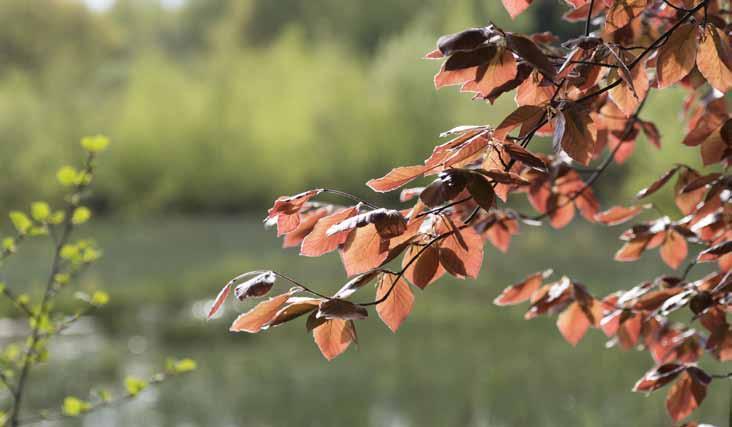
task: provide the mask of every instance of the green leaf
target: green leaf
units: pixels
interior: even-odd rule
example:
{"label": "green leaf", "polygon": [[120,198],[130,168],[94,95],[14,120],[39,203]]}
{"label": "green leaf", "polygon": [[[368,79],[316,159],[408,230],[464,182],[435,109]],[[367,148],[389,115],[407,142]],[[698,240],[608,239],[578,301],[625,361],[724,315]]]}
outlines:
{"label": "green leaf", "polygon": [[17,296],[16,301],[19,305],[28,305],[30,302],[30,296],[27,294],[24,293]]}
{"label": "green leaf", "polygon": [[96,135],[98,136],[84,137],[81,141],[81,146],[86,150],[91,153],[97,153],[105,150],[109,144],[109,140],[106,136],[100,135]]}
{"label": "green leaf", "polygon": [[51,213],[50,207],[48,203],[41,201],[37,202],[31,203],[31,216],[37,221],[42,222],[48,219]]}
{"label": "green leaf", "polygon": [[57,178],[60,183],[65,186],[70,186],[78,184],[79,180],[79,172],[74,168],[70,166],[63,166],[57,173]]}
{"label": "green leaf", "polygon": [[32,222],[28,216],[24,213],[19,211],[12,211],[9,215],[10,219],[17,231],[21,234],[26,234],[32,226]]}
{"label": "green leaf", "polygon": [[9,252],[15,252],[16,248],[15,241],[15,239],[11,237],[7,237],[2,240],[2,245],[3,249]]}
{"label": "green leaf", "polygon": [[173,359],[169,365],[171,371],[177,374],[187,373],[193,371],[197,369],[197,364],[195,360],[188,358],[178,360]]}
{"label": "green leaf", "polygon": [[69,244],[68,244],[66,245],[65,245],[61,248],[60,253],[61,258],[66,259],[70,259],[68,260],[75,258],[79,255],[80,252],[78,246]]}
{"label": "green leaf", "polygon": [[91,217],[91,212],[89,208],[83,206],[75,209],[72,216],[72,223],[77,225],[82,224],[88,221]]}
{"label": "green leaf", "polygon": [[77,416],[89,410],[91,406],[88,402],[84,401],[73,396],[69,396],[64,399],[63,406],[63,414],[72,417]]}
{"label": "green leaf", "polygon": [[130,396],[135,396],[145,389],[148,385],[146,381],[135,377],[127,377],[125,380],[125,386],[127,391]]}
{"label": "green leaf", "polygon": [[50,215],[50,216],[47,222],[51,224],[58,224],[62,223],[65,217],[65,213],[63,211],[59,210]]}
{"label": "green leaf", "polygon": [[102,306],[106,305],[109,301],[110,297],[109,297],[108,293],[107,293],[103,291],[95,291],[91,298],[90,303],[95,306]]}

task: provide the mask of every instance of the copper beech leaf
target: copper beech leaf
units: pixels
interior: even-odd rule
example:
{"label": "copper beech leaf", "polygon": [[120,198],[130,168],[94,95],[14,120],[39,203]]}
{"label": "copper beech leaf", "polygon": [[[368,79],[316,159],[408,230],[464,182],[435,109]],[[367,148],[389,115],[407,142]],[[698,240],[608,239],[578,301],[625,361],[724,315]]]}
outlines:
{"label": "copper beech leaf", "polygon": [[671,169],[666,172],[649,186],[639,191],[636,195],[636,199],[642,199],[654,193],[664,186],[672,177],[678,171],[679,167],[678,166]]}
{"label": "copper beech leaf", "polygon": [[594,217],[596,221],[606,225],[610,225],[611,226],[621,224],[633,218],[643,211],[644,206],[633,206],[629,207],[615,206],[603,212],[597,213]]}
{"label": "copper beech leaf", "polygon": [[702,403],[706,396],[707,388],[711,381],[711,377],[699,368],[691,366],[681,373],[676,381],[670,389],[667,396],[666,402],[666,406],[669,413],[674,420],[678,421],[688,416]]}
{"label": "copper beech leaf", "polygon": [[592,120],[588,114],[577,106],[571,105],[560,112],[557,116],[555,122],[554,143],[555,151],[563,150],[573,159],[582,164],[589,164],[597,136],[597,130]]}
{"label": "copper beech leaf", "polygon": [[702,75],[705,77],[711,86],[723,93],[729,91],[732,87],[732,52],[732,47],[730,47],[730,39],[724,32],[712,24],[708,24],[704,29],[696,60],[697,66]]}
{"label": "copper beech leaf", "polygon": [[418,165],[416,166],[410,166],[394,168],[382,178],[373,179],[367,182],[368,186],[375,191],[380,192],[388,192],[401,187],[411,181],[423,175],[427,169],[425,166]]}
{"label": "copper beech leaf", "polygon": [[281,294],[260,303],[247,312],[237,317],[230,327],[230,331],[235,332],[242,332],[257,333],[274,318],[279,310],[286,302],[289,297],[292,296],[292,292]]}
{"label": "copper beech leaf", "polygon": [[609,32],[615,31],[624,27],[643,12],[648,6],[650,0],[614,0],[610,8],[607,13],[606,20],[606,26]]}
{"label": "copper beech leaf", "polygon": [[497,52],[488,63],[479,67],[477,71],[475,82],[475,88],[478,93],[485,97],[492,93],[496,89],[509,82],[514,79],[517,73],[517,66],[513,54],[505,48],[499,48]]}
{"label": "copper beech leaf", "polygon": [[707,262],[716,260],[720,257],[732,252],[732,241],[725,241],[723,242],[708,248],[700,252],[697,257],[697,262]]}
{"label": "copper beech leaf", "polygon": [[342,353],[349,347],[351,343],[356,341],[356,331],[353,321],[340,319],[324,320],[312,329],[314,340],[319,349],[325,358],[330,361]]}
{"label": "copper beech leaf", "polygon": [[310,190],[293,196],[282,196],[275,201],[273,207],[268,210],[268,216],[264,219],[267,224],[277,224],[277,232],[278,236],[286,234],[296,229],[300,222],[300,211],[309,200],[322,192],[321,189]]}
{"label": "copper beech leaf", "polygon": [[523,36],[511,33],[506,33],[506,46],[524,60],[533,66],[545,76],[549,79],[554,79],[556,72],[554,65],[550,62],[548,58],[532,40]]}
{"label": "copper beech leaf", "polygon": [[231,288],[231,284],[227,283],[218,294],[213,303],[207,315],[207,319],[210,319],[216,315],[222,306],[230,292]]}
{"label": "copper beech leaf", "polygon": [[452,275],[458,278],[477,278],[482,265],[484,248],[482,239],[478,233],[472,227],[468,227],[460,229],[450,220],[443,216],[442,217],[441,225],[438,229],[441,235],[449,231],[452,232],[440,242],[440,248],[439,255],[441,265]]}
{"label": "copper beech leaf", "polygon": [[529,276],[523,281],[505,288],[499,296],[494,299],[494,304],[501,306],[518,304],[529,300],[534,292],[536,292],[542,284],[544,279],[548,277],[552,272],[552,270],[545,270],[547,271],[535,273]]}
{"label": "copper beech leaf", "polygon": [[574,346],[576,346],[583,337],[589,328],[591,324],[582,308],[578,302],[573,302],[559,314],[556,324],[560,332],[567,342]]}
{"label": "copper beech leaf", "polygon": [[492,185],[485,177],[480,174],[471,174],[468,179],[467,188],[468,191],[478,205],[485,210],[488,211],[492,208],[495,201],[495,193]]}
{"label": "copper beech leaf", "polygon": [[[386,296],[383,302],[376,305],[376,310],[379,316],[386,325],[395,333],[412,310],[414,302],[414,296],[410,288],[408,283],[401,278],[397,279],[398,275],[388,274],[382,274],[377,284],[376,300],[380,300]],[[391,291],[387,297],[387,292]]]}
{"label": "copper beech leaf", "polygon": [[352,217],[331,226],[326,232],[326,236],[332,236],[340,233],[373,224],[381,238],[388,239],[399,236],[404,233],[407,227],[406,220],[399,211],[390,209],[379,208]]}
{"label": "copper beech leaf", "polygon": [[437,47],[443,55],[448,56],[461,51],[470,51],[477,48],[488,40],[489,33],[487,32],[485,28],[471,28],[460,32],[440,37],[437,42]]}
{"label": "copper beech leaf", "polygon": [[674,363],[668,363],[654,368],[645,373],[643,377],[636,382],[633,389],[634,392],[641,392],[648,393],[656,390],[671,382],[684,371],[685,367],[683,365]]}
{"label": "copper beech leaf", "polygon": [[687,244],[685,238],[679,233],[673,229],[669,229],[666,233],[665,238],[660,249],[661,258],[670,268],[677,269],[682,264],[687,255]]}
{"label": "copper beech leaf", "polygon": [[340,250],[341,259],[347,274],[349,277],[360,273],[363,273],[378,267],[387,259],[389,252],[389,241],[382,239],[373,224],[356,229],[349,233],[348,237]]}
{"label": "copper beech leaf", "polygon": [[671,33],[668,39],[659,50],[656,67],[658,84],[659,89],[667,87],[679,81],[692,71],[695,65],[698,45],[697,40],[697,25],[688,23],[680,25],[677,30]]}
{"label": "copper beech leaf", "polygon": [[317,257],[336,249],[347,240],[350,230],[328,235],[327,232],[331,227],[344,221],[356,215],[359,210],[355,207],[351,207],[339,211],[320,219],[315,225],[313,229],[303,240],[301,245],[300,254],[306,256],[313,257]]}
{"label": "copper beech leaf", "polygon": [[544,160],[517,144],[513,143],[504,143],[503,146],[504,151],[513,159],[533,168],[541,170],[546,170],[547,166]]}
{"label": "copper beech leaf", "polygon": [[422,245],[411,245],[405,253],[402,265],[404,269],[404,277],[419,288],[423,289],[444,275],[445,271],[440,264],[440,254],[438,246],[434,244],[425,247],[426,242]]}
{"label": "copper beech leaf", "polygon": [[531,4],[533,0],[502,0],[502,2],[512,19],[514,19],[528,8]]}
{"label": "copper beech leaf", "polygon": [[368,312],[365,307],[353,303],[349,301],[338,298],[331,298],[320,303],[318,310],[316,314],[316,318],[323,318],[329,320],[333,319],[354,320],[360,320],[368,317]]}
{"label": "copper beech leaf", "polygon": [[234,290],[235,297],[240,301],[252,297],[260,297],[266,295],[272,288],[276,280],[276,276],[272,271],[267,271],[256,276],[244,282],[237,285]]}
{"label": "copper beech leaf", "polygon": [[283,242],[283,248],[295,247],[301,244],[305,237],[310,234],[319,220],[331,213],[331,209],[327,208],[322,208],[313,210],[301,215],[300,223],[294,230],[285,235]]}
{"label": "copper beech leaf", "polygon": [[525,105],[519,107],[503,120],[496,128],[493,135],[496,140],[504,140],[509,133],[516,128],[521,127],[519,137],[522,137],[537,126],[545,115],[545,109],[541,107],[533,105]]}
{"label": "copper beech leaf", "polygon": [[317,309],[321,301],[319,298],[301,297],[291,297],[286,302],[284,306],[276,313],[274,317],[266,326],[266,328],[271,328],[298,318]]}
{"label": "copper beech leaf", "polygon": [[[610,96],[627,118],[633,115],[643,99],[645,99],[647,93],[650,85],[646,69],[643,63],[639,63],[633,69],[629,71],[630,75],[621,74],[623,79],[622,83],[609,91]],[[631,63],[635,58],[631,56],[621,55],[622,61],[617,61],[620,63]]]}

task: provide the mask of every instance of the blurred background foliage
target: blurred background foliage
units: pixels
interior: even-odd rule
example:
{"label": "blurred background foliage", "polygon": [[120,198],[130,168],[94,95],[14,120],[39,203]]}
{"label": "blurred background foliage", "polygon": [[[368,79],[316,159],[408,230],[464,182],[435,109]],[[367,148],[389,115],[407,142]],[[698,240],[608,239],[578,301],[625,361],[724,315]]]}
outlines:
{"label": "blurred background foliage", "polygon": [[[552,318],[525,323],[520,309],[498,309],[490,303],[503,287],[547,266],[585,283],[596,295],[632,285],[652,271],[667,273],[654,251],[633,265],[612,262],[618,231],[589,226],[579,218],[564,232],[524,227],[508,256],[488,248],[481,278],[474,283],[445,279],[417,297],[415,310],[396,337],[374,318],[360,326],[361,347],[328,364],[299,324],[252,336],[227,333],[228,324],[245,305],[229,306],[223,317],[207,323],[202,319],[212,297],[231,276],[255,268],[277,268],[328,293],[346,281],[336,255],[310,260],[280,249],[275,235],[262,229],[261,219],[275,197],[315,187],[331,187],[353,192],[378,202],[395,200],[372,194],[363,183],[395,166],[420,163],[440,141],[440,132],[462,124],[496,124],[515,106],[509,96],[491,107],[451,88],[436,92],[431,81],[440,63],[421,59],[440,35],[493,22],[508,30],[528,33],[550,30],[566,38],[580,33],[582,28],[559,21],[564,8],[559,0],[538,1],[514,23],[497,0],[175,0],[1,0],[0,13],[0,210],[5,213],[39,199],[57,200],[56,169],[81,157],[77,143],[82,136],[105,133],[113,142],[101,160],[92,208],[105,215],[81,234],[96,238],[105,256],[83,279],[83,290],[108,289],[111,304],[53,345],[54,360],[34,380],[32,407],[40,410],[58,395],[84,396],[90,384],[111,384],[128,373],[143,377],[168,354],[198,359],[197,374],[148,392],[129,406],[105,410],[67,425],[106,425],[192,426],[271,425],[363,426],[462,425],[487,426],[589,426],[668,425],[661,393],[646,400],[628,390],[651,363],[645,355],[603,349],[604,336],[595,330],[574,351],[559,336]],[[610,167],[596,192],[604,206],[624,201],[677,161],[699,166],[697,151],[680,145],[681,89],[653,93],[642,118],[658,123],[665,143],[660,155],[641,138],[630,164]],[[44,246],[23,247],[31,254],[8,264],[7,281],[31,288],[46,274],[35,260],[48,254]],[[729,398],[723,384],[715,384],[698,415],[707,423],[724,420]],[[5,306],[0,339],[12,339],[17,324]],[[675,212],[666,192],[654,198],[666,212]],[[551,142],[538,139],[532,146],[548,152]]]}
{"label": "blurred background foliage", "polygon": [[[258,210],[276,196],[316,186],[331,186],[366,195],[365,181],[397,165],[419,163],[439,141],[438,133],[460,124],[497,123],[513,106],[508,97],[491,107],[451,88],[436,93],[430,83],[439,63],[419,58],[433,48],[436,36],[492,21],[512,31],[530,32],[552,30],[566,36],[576,34],[576,27],[558,23],[563,8],[553,2],[542,2],[516,22],[511,22],[499,2],[478,0],[337,2],[333,0],[188,0],[173,8],[151,0],[119,0],[102,9],[91,9],[79,0],[3,0],[0,10],[0,164],[7,178],[0,182],[0,202],[3,206],[25,204],[29,195],[46,198],[52,191],[52,165],[72,158],[79,137],[104,131],[115,143],[100,179],[96,205],[122,215],[167,212],[224,212]],[[676,104],[660,102],[655,95],[648,116],[669,117],[678,114]],[[676,120],[665,120],[661,123],[666,145],[678,146]],[[670,164],[666,156],[656,167],[630,169],[645,179]]]}

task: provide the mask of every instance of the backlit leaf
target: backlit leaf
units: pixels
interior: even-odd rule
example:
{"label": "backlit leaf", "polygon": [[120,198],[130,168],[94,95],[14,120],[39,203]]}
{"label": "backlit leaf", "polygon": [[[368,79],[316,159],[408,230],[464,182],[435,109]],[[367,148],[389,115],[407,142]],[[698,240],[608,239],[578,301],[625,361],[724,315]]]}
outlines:
{"label": "backlit leaf", "polygon": [[667,87],[677,82],[686,76],[694,68],[698,48],[696,25],[687,23],[682,25],[670,35],[668,39],[659,50],[656,69],[659,89]]}
{"label": "backlit leaf", "polygon": [[351,343],[356,340],[356,336],[355,327],[352,321],[339,319],[333,319],[324,321],[313,329],[313,336],[317,346],[325,358],[330,361],[345,351]]}
{"label": "backlit leaf", "polygon": [[376,299],[381,300],[391,288],[391,292],[385,300],[376,306],[377,312],[384,323],[395,333],[401,324],[408,316],[412,310],[414,302],[414,296],[410,288],[408,283],[401,279],[395,282],[397,276],[390,274],[383,274],[377,284]]}

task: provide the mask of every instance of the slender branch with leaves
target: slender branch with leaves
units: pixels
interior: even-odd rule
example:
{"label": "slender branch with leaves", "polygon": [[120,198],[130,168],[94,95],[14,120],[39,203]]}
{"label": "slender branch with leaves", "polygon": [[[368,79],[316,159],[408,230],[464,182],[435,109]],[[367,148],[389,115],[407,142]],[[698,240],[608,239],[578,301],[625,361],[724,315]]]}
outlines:
{"label": "slender branch with leaves", "polygon": [[[578,212],[588,221],[614,227],[645,213],[660,213],[657,204],[645,201],[678,175],[672,196],[679,212],[675,218],[665,215],[637,224],[620,235],[624,243],[614,257],[623,263],[638,260],[645,251],[659,247],[661,258],[673,272],[653,277],[640,285],[601,296],[566,276],[546,284],[552,270],[540,271],[505,289],[495,300],[496,305],[530,304],[526,319],[558,313],[557,326],[564,339],[575,347],[591,327],[601,330],[613,345],[625,350],[640,348],[650,353],[652,366],[633,388],[638,392],[652,392],[668,384],[667,411],[676,422],[689,416],[705,399],[709,382],[730,377],[698,363],[705,352],[722,365],[732,359],[732,330],[726,318],[732,302],[732,179],[727,172],[732,159],[732,119],[725,96],[732,86],[732,48],[727,0],[567,0],[566,21],[584,23],[583,33],[567,41],[548,33],[524,35],[507,31],[492,23],[441,37],[426,59],[443,61],[433,81],[436,88],[456,85],[479,101],[491,103],[511,92],[518,107],[499,123],[457,127],[440,135],[450,140],[435,147],[423,164],[398,167],[366,184],[375,192],[391,192],[425,177],[437,177],[428,185],[402,189],[400,201],[412,205],[396,209],[381,207],[344,193],[319,188],[276,200],[264,221],[284,237],[284,247],[300,246],[300,255],[315,257],[337,250],[350,280],[334,293],[318,291],[288,278],[290,289],[260,303],[234,320],[230,331],[256,333],[303,316],[322,354],[329,360],[343,353],[356,338],[355,321],[365,319],[371,306],[394,332],[414,308],[413,286],[422,290],[446,274],[462,279],[479,277],[487,241],[506,253],[521,224],[535,226],[545,219],[552,228],[565,228]],[[670,169],[626,204],[601,211],[593,187],[606,170],[631,158],[641,135],[655,148],[661,149],[661,132],[643,113],[654,92],[672,87],[682,88],[688,95],[678,109],[686,135],[664,135],[668,143],[699,147],[705,173],[669,160]],[[232,291],[238,300],[267,295],[282,272],[259,271],[236,277],[221,290],[208,314],[213,317]],[[532,0],[502,0],[513,18],[531,6]],[[314,201],[329,194],[359,202],[346,207]],[[537,214],[518,213],[513,201],[524,193]],[[355,303],[352,296],[376,281],[375,298]],[[681,274],[674,273],[689,256],[689,243],[697,252]],[[713,272],[700,276],[694,266],[705,262]],[[535,147],[542,137],[551,137],[551,146]],[[691,320],[680,315],[683,309],[692,312]],[[400,269],[389,267],[401,258]]]}
{"label": "slender branch with leaves", "polygon": [[75,239],[74,233],[78,227],[90,220],[93,212],[84,203],[90,193],[89,188],[94,178],[97,155],[107,148],[109,141],[103,136],[82,138],[81,145],[86,153],[86,159],[80,170],[68,165],[63,167],[56,173],[59,184],[67,190],[61,207],[55,208],[43,201],[32,203],[28,212],[12,211],[9,216],[16,235],[3,239],[0,255],[0,268],[13,257],[22,256],[22,245],[31,239],[47,239],[52,247],[50,266],[39,297],[33,299],[27,292],[19,293],[17,289],[27,289],[21,284],[0,280],[0,294],[28,324],[27,335],[6,345],[0,355],[0,381],[8,394],[10,405],[0,413],[0,425],[13,427],[66,417],[75,417],[135,396],[150,384],[158,383],[169,377],[195,370],[195,362],[189,359],[169,360],[164,369],[148,381],[130,377],[125,380],[125,392],[115,397],[110,391],[98,390],[89,399],[70,396],[60,398],[56,406],[36,413],[26,413],[25,406],[30,385],[29,380],[33,369],[49,359],[49,342],[54,339],[62,339],[61,334],[84,316],[107,304],[110,296],[100,289],[90,294],[78,291],[75,295],[80,304],[71,315],[54,306],[61,292],[72,290],[75,279],[101,257],[101,251],[91,239]]}

